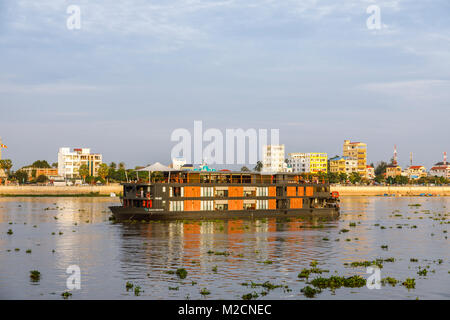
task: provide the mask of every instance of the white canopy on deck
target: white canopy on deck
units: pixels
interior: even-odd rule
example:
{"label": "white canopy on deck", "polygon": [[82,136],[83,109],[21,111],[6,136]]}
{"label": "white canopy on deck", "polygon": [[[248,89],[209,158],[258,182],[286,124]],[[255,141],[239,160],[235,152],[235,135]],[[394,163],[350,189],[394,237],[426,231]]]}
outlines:
{"label": "white canopy on deck", "polygon": [[135,171],[144,171],[149,172],[149,184],[151,180],[151,172],[169,172],[169,182],[170,180],[170,172],[174,171],[178,171],[180,170],[173,169],[161,164],[162,163],[157,162],[144,168],[142,168]]}
{"label": "white canopy on deck", "polygon": [[176,171],[180,171],[178,170],[177,170],[161,164],[162,163],[157,162],[144,168],[142,168],[135,171],[157,172],[165,172]]}

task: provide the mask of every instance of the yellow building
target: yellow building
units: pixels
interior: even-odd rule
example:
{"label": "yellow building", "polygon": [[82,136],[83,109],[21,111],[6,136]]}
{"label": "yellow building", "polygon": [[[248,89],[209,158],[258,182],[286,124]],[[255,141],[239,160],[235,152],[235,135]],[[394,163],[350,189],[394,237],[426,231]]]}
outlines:
{"label": "yellow building", "polygon": [[366,176],[367,156],[367,146],[365,143],[359,142],[352,142],[349,140],[344,140],[343,151],[343,156],[357,159],[357,172],[364,177]]}
{"label": "yellow building", "polygon": [[405,169],[405,171],[406,177],[407,175],[409,179],[419,179],[422,177],[426,177],[427,175],[426,168],[423,166],[411,166]]}
{"label": "yellow building", "polygon": [[328,158],[327,153],[310,153],[310,171],[311,173],[315,173],[322,172],[327,173],[327,162]]}
{"label": "yellow building", "polygon": [[327,153],[288,153],[288,164],[293,172],[310,173],[315,173],[322,172],[327,173],[328,169],[327,166],[327,162],[328,158]]}
{"label": "yellow building", "polygon": [[402,172],[402,168],[400,166],[395,164],[391,164],[386,167],[386,172],[385,177],[388,178],[390,177],[394,178],[397,176],[401,176]]}
{"label": "yellow building", "polygon": [[373,167],[369,165],[367,165],[366,168],[366,178],[369,179],[374,179],[375,177],[375,171],[374,167]]}

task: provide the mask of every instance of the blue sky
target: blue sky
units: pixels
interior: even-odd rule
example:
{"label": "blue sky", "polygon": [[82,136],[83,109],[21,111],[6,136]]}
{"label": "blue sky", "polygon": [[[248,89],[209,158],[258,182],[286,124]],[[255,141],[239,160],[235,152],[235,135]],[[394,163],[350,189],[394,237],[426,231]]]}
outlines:
{"label": "blue sky", "polygon": [[[390,159],[396,143],[401,164],[406,166],[413,151],[415,163],[429,166],[442,159],[442,151],[450,152],[449,126],[450,110],[450,2],[446,0],[347,1],[295,0],[167,0],[163,1],[125,0],[85,0],[49,1],[2,0],[0,6],[0,135],[9,148],[2,157],[12,159],[16,169],[37,159],[56,161],[58,148],[64,146],[85,146],[103,154],[105,162],[124,161],[131,167],[156,161],[169,163],[171,150],[175,143],[170,141],[170,133],[177,128],[193,129],[193,120],[202,120],[204,128],[280,129],[280,139],[288,152],[326,152],[330,155],[341,154],[343,139],[367,142],[369,162]],[[66,25],[68,5],[79,5],[81,9],[81,30],[68,30]],[[382,29],[368,30],[366,8],[371,5],[380,6]]]}

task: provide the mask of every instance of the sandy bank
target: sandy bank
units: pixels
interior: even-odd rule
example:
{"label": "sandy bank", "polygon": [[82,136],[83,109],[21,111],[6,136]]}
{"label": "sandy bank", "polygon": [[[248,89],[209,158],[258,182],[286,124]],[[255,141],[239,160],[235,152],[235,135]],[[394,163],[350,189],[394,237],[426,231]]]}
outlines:
{"label": "sandy bank", "polygon": [[422,194],[429,194],[443,196],[450,196],[450,186],[383,186],[332,186],[331,189],[333,191],[338,191],[341,196],[375,196],[382,195],[386,194],[391,195],[393,194],[397,196],[418,196]]}

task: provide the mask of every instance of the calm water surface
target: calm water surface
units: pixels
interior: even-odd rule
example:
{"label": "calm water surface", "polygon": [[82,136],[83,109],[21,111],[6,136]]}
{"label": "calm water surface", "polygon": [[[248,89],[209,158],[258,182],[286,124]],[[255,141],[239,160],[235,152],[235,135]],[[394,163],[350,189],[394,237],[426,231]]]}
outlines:
{"label": "calm water surface", "polygon": [[[300,291],[307,283],[297,277],[302,268],[309,268],[310,262],[316,260],[319,268],[330,270],[323,277],[360,275],[367,279],[366,267],[350,267],[344,263],[381,258],[395,258],[395,262],[385,262],[381,271],[381,277],[392,277],[402,281],[408,278],[415,278],[415,289],[408,289],[400,284],[370,290],[366,287],[356,288],[340,288],[334,291],[325,289],[314,299],[450,299],[450,251],[447,237],[450,197],[348,197],[342,199],[342,217],[333,221],[305,221],[299,220],[283,221],[272,219],[254,221],[146,223],[113,223],[108,220],[110,214],[107,207],[118,203],[118,199],[108,198],[0,198],[0,299],[62,299],[61,293],[66,291],[67,266],[78,265],[81,270],[81,290],[71,290],[74,299],[240,299],[244,294],[257,292],[260,299],[307,299]],[[288,286],[271,290],[267,295],[261,297],[262,288],[241,285],[252,281],[259,284],[269,280],[272,284]],[[140,296],[135,296],[133,291],[127,291],[125,285],[127,281],[141,287],[143,291]],[[180,280],[177,275],[166,273],[182,267],[188,271],[187,278]],[[30,282],[29,270],[40,270],[42,279],[36,283]],[[427,276],[418,275],[419,267],[428,269]],[[210,251],[231,253],[227,255],[212,255]],[[204,287],[211,295],[203,296],[199,293]],[[411,257],[419,261],[411,263]],[[7,234],[9,228],[14,234]]]}

